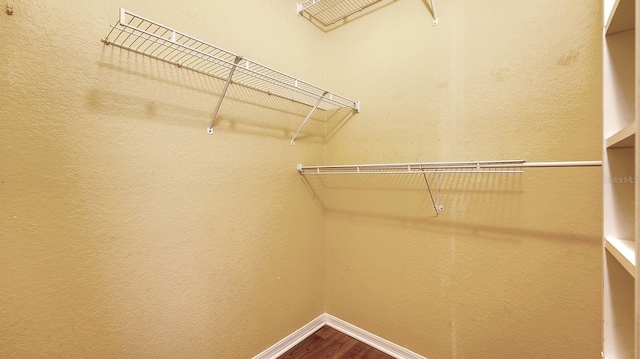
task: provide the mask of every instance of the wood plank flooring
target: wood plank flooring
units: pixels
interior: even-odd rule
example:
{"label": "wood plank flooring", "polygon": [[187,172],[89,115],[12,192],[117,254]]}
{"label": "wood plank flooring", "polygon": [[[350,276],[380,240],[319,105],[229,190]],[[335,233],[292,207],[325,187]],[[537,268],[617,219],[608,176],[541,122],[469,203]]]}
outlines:
{"label": "wood plank flooring", "polygon": [[277,359],[378,359],[394,359],[393,357],[340,332],[328,326],[324,326],[313,334],[279,357]]}

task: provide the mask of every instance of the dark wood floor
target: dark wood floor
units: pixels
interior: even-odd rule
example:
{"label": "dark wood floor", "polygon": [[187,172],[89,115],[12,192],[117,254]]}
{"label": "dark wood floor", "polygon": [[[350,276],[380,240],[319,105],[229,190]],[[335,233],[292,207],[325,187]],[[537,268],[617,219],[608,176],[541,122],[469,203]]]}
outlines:
{"label": "dark wood floor", "polygon": [[340,332],[328,326],[324,326],[313,334],[279,357],[277,359],[376,359],[394,359],[393,357],[378,350]]}

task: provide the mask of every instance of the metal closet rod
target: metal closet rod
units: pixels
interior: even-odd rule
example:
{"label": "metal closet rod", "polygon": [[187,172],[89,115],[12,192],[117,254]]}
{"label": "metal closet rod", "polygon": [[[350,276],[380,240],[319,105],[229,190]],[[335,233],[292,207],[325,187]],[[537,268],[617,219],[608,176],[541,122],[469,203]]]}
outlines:
{"label": "metal closet rod", "polygon": [[382,164],[331,165],[325,166],[309,166],[297,165],[298,172],[302,175],[348,174],[411,174],[432,173],[452,173],[456,174],[465,173],[489,173],[493,174],[512,173],[520,173],[524,172],[515,168],[535,167],[542,168],[573,167],[588,167],[601,166],[603,161],[574,161],[552,162],[527,162],[524,160],[499,160],[495,161],[440,162],[406,163]]}

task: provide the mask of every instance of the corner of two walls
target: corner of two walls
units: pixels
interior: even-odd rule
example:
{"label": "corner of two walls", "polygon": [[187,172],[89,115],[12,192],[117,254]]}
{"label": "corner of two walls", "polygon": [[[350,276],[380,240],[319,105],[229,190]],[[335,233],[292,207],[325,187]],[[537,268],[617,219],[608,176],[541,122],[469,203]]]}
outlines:
{"label": "corner of two walls", "polygon": [[[329,313],[430,358],[459,358],[599,357],[601,342],[601,201],[602,171],[598,168],[525,169],[523,174],[484,175],[466,174],[428,176],[432,191],[438,181],[439,199],[445,210],[436,217],[422,176],[325,176],[322,180],[325,189],[326,283],[326,308]],[[380,6],[327,33],[327,88],[362,101],[363,110],[326,142],[326,163],[337,164],[518,159],[537,161],[601,160],[601,2],[596,0],[519,2],[435,1],[440,24],[434,27],[427,1],[381,1]]]}

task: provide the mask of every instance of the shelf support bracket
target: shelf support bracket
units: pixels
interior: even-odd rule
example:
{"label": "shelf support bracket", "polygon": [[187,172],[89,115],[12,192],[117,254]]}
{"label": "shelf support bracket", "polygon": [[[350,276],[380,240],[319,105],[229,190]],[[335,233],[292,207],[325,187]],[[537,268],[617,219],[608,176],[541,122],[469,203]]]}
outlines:
{"label": "shelf support bracket", "polygon": [[434,5],[433,0],[430,0],[431,9],[433,13],[434,20],[433,21],[433,26],[438,25],[438,19]]}
{"label": "shelf support bracket", "polygon": [[329,92],[325,91],[315,104],[314,106],[308,114],[296,133],[293,137],[291,141],[291,146],[295,145],[295,140],[301,131],[305,126],[309,120],[324,98],[328,93]]}
{"label": "shelf support bracket", "polygon": [[241,56],[236,56],[234,62],[233,66],[231,68],[230,72],[223,88],[219,99],[216,107],[213,114],[207,130],[207,134],[213,134],[213,125],[218,113],[229,86],[232,80],[233,75],[238,64],[242,58]]}

